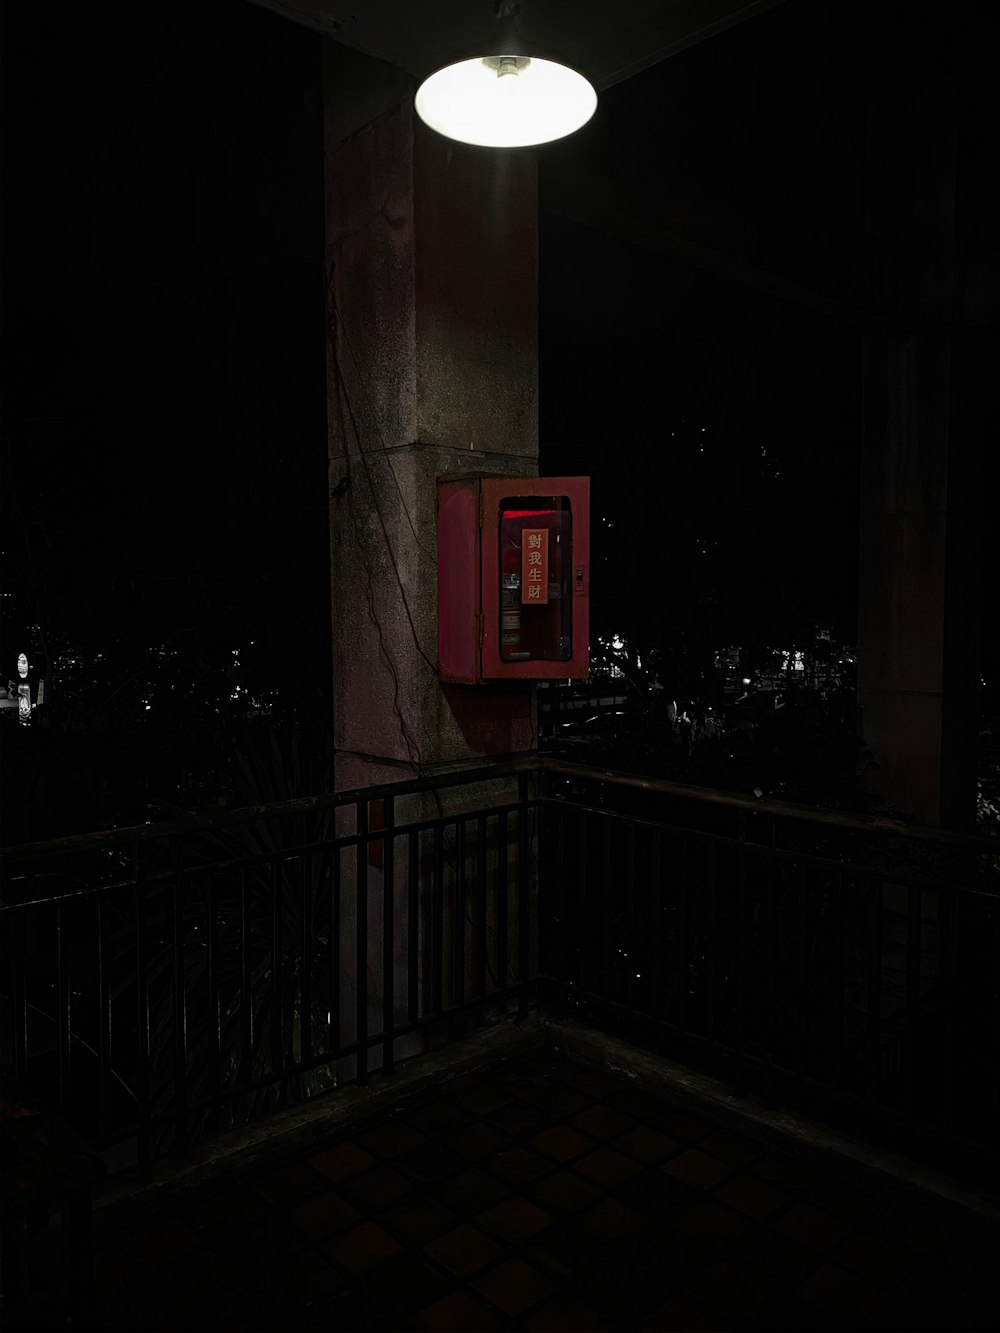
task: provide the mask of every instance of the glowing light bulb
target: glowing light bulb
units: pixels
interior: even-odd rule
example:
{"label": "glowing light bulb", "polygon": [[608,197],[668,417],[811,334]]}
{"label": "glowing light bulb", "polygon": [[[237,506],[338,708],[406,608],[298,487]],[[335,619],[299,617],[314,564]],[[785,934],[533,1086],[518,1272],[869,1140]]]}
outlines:
{"label": "glowing light bulb", "polygon": [[439,133],[458,141],[488,147],[518,147],[546,143],[574,132],[591,118],[597,106],[597,95],[588,80],[570,68],[554,60],[502,55],[461,60],[432,74],[418,89],[414,105],[421,119]]}

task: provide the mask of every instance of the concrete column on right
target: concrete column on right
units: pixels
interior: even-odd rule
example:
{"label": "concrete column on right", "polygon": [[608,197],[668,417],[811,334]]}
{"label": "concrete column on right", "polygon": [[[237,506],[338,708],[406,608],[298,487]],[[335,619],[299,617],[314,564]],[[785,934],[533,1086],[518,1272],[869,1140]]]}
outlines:
{"label": "concrete column on right", "polygon": [[960,156],[960,87],[948,72],[948,52],[942,51],[936,81],[895,85],[869,113],[866,192],[867,230],[904,259],[898,273],[888,275],[902,303],[914,313],[907,327],[869,330],[865,342],[859,574],[859,696],[862,735],[874,762],[868,783],[893,811],[954,830],[975,828],[982,612],[983,486],[982,387],[976,374],[976,332],[964,327],[961,276],[964,257],[958,179]]}

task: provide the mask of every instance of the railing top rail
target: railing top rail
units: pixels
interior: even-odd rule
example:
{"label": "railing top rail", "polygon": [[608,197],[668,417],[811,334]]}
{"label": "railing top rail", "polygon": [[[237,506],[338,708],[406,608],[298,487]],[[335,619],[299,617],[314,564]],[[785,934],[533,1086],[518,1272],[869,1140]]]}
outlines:
{"label": "railing top rail", "polygon": [[1000,855],[999,840],[895,820],[879,815],[868,816],[749,796],[649,776],[593,767],[547,756],[514,755],[493,763],[452,769],[391,784],[317,794],[269,804],[217,810],[185,818],[95,832],[0,848],[0,861],[9,865],[96,850],[121,845],[353,805],[362,800],[385,799],[541,772],[604,782],[648,792],[833,828],[870,833],[874,832],[962,847],[981,853]]}
{"label": "railing top rail", "polygon": [[821,824],[841,829],[894,834],[899,836],[948,844],[1000,856],[1000,840],[901,821],[875,815],[869,816],[750,796],[635,774],[603,769],[543,756],[539,763],[544,772],[613,783],[655,793],[815,824]]}
{"label": "railing top rail", "polygon": [[513,756],[497,763],[456,769],[376,787],[322,793],[268,804],[216,810],[184,818],[69,836],[46,841],[11,845],[0,849],[0,861],[8,864],[97,850],[121,844],[158,839],[287,816],[349,806],[363,800],[384,799],[473,784],[538,772],[540,763],[535,755]]}

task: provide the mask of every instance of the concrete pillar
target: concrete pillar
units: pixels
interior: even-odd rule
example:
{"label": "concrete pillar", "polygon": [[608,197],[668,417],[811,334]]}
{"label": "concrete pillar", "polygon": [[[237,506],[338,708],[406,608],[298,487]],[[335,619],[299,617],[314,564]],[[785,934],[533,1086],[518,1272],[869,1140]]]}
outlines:
{"label": "concrete pillar", "polygon": [[[530,751],[536,740],[534,687],[529,683],[480,688],[441,685],[437,678],[436,479],[441,474],[483,472],[515,476],[537,476],[537,182],[534,155],[479,150],[442,139],[425,128],[413,111],[414,81],[396,68],[331,42],[325,49],[325,166],[335,785],[339,791],[433,774],[488,756]],[[395,983],[391,1009],[397,1022],[433,1012],[431,838],[417,843],[418,918],[412,922],[406,904],[412,845],[396,840],[393,881],[387,882],[378,848],[361,865],[350,847],[341,855],[340,968],[345,1000],[340,1039],[354,1040],[359,986],[370,1032],[379,1032],[385,1005],[384,942],[391,913]],[[495,783],[451,797],[414,797],[396,805],[396,824],[511,797]],[[458,928],[472,938],[480,925],[468,906],[463,924],[454,919],[460,870],[455,827],[445,829],[440,890],[447,938]],[[493,826],[488,847],[491,895],[497,892],[498,832]],[[395,1043],[397,1058],[415,1052],[424,1040],[419,1031]],[[519,831],[512,821],[506,851],[510,881]],[[364,959],[355,943],[360,905],[365,904]],[[416,987],[418,1015],[407,1013],[410,983]],[[492,958],[496,945],[491,915],[485,926]],[[337,827],[351,833],[352,812],[345,811]],[[476,827],[467,831],[467,856],[476,846]],[[414,977],[409,932],[417,932]],[[353,1077],[353,1056],[340,1072]],[[516,958],[516,933],[507,943]]]}
{"label": "concrete pillar", "polygon": [[332,562],[335,780],[338,790],[397,780],[486,755],[522,752],[536,743],[533,687],[441,687],[436,675],[436,479],[440,474],[477,471],[516,475],[537,475],[537,179],[533,154],[479,150],[442,139],[425,128],[413,111],[413,81],[398,69],[330,42],[325,49],[326,261],[328,291],[329,435]]}
{"label": "concrete pillar", "polygon": [[869,784],[892,808],[932,824],[965,829],[975,824],[983,511],[981,461],[983,456],[968,340],[961,328],[961,230],[958,224],[959,88],[947,73],[947,51],[942,49],[936,82],[922,66],[920,82],[888,90],[884,104],[870,116],[868,142],[867,229],[917,260],[918,281],[900,279],[900,294],[915,312],[911,329],[867,334],[865,351],[859,618],[859,698],[862,733],[877,765]]}
{"label": "concrete pillar", "polygon": [[952,379],[951,342],[916,337],[891,340],[871,338],[867,349],[866,402],[868,415],[878,417],[880,431],[868,433],[862,468],[859,702],[863,737],[878,767],[871,775],[870,786],[894,809],[923,822],[964,829],[974,825],[979,697],[979,638],[981,630],[982,494],[974,482],[976,470],[965,439],[957,438],[948,405]]}

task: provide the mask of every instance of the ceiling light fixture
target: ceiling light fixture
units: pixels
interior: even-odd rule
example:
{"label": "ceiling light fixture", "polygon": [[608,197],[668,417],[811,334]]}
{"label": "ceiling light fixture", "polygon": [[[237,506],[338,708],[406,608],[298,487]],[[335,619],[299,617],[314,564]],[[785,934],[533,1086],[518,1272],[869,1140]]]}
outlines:
{"label": "ceiling light fixture", "polygon": [[517,30],[517,16],[522,8],[518,0],[496,0],[495,15],[499,22],[498,31],[474,55],[461,58],[427,77],[418,89],[414,105],[419,116],[430,127],[445,136],[466,143],[489,147],[518,147],[544,144],[575,132],[593,116],[598,98],[589,80],[558,58],[526,44]]}

